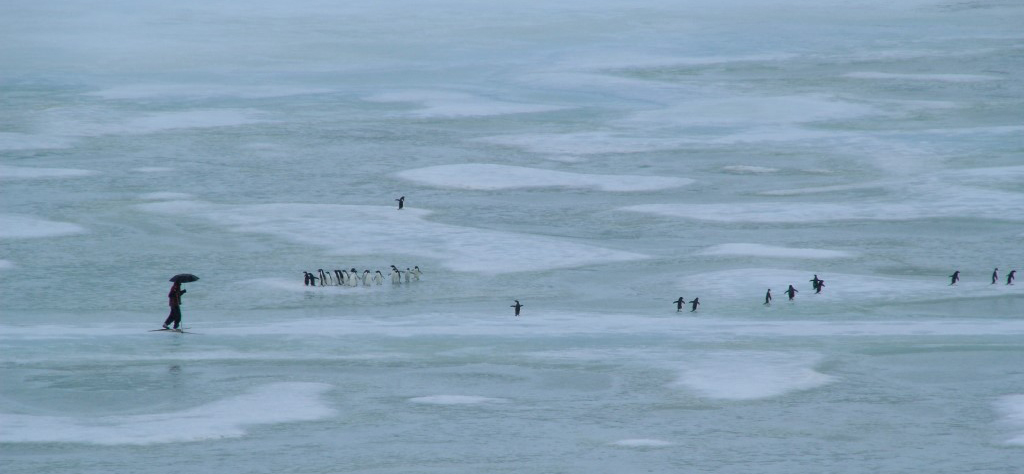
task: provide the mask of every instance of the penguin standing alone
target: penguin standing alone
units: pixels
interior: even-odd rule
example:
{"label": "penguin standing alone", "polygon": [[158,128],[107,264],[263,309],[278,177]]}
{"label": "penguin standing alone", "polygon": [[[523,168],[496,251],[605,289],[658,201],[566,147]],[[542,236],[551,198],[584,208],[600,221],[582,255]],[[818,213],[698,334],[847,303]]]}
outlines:
{"label": "penguin standing alone", "polygon": [[772,299],[771,291],[769,288],[766,293],[765,298],[764,305],[770,305],[770,303]]}
{"label": "penguin standing alone", "polygon": [[400,198],[394,200],[398,202],[398,210],[399,210],[403,209],[404,205],[405,196],[401,196]]}
{"label": "penguin standing alone", "polygon": [[520,304],[519,300],[515,300],[515,304],[510,306],[514,308],[516,317],[520,316],[521,307],[525,306],[521,304]]}
{"label": "penguin standing alone", "polygon": [[954,285],[959,281],[959,277],[960,271],[958,270],[951,275],[950,274],[951,281],[950,286]]}

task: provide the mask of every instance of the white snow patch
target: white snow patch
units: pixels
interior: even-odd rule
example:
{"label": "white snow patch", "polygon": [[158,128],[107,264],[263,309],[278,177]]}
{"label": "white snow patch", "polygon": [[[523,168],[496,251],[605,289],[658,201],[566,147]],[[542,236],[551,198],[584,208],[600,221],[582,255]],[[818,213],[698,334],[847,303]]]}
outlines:
{"label": "white snow patch", "polygon": [[147,193],[140,195],[140,198],[144,200],[185,200],[189,199],[193,196],[187,193],[167,192],[155,192],[151,193]]}
{"label": "white snow patch", "polygon": [[1013,395],[1005,396],[998,400],[996,404],[998,410],[1002,412],[1004,416],[1003,421],[1008,425],[1021,431],[1006,442],[1013,445],[1024,446],[1024,395]]}
{"label": "white snow patch", "polygon": [[363,99],[371,102],[394,103],[415,103],[420,105],[420,109],[410,114],[416,117],[426,118],[437,117],[465,117],[486,116],[546,112],[564,109],[568,107],[551,105],[500,101],[457,92],[421,90],[402,91],[377,94]]}
{"label": "white snow patch", "polygon": [[413,403],[440,405],[473,405],[486,403],[505,402],[508,399],[498,398],[493,398],[478,396],[454,395],[435,395],[411,398],[408,400]]}
{"label": "white snow patch", "polygon": [[[396,252],[437,260],[451,270],[492,274],[544,270],[645,259],[645,255],[603,248],[556,238],[470,228],[429,222],[426,218],[431,212],[410,207],[397,212],[394,207],[349,205],[303,204],[217,205],[193,201],[168,201],[137,205],[143,210],[165,214],[185,215],[205,219],[238,232],[269,234],[304,245],[315,245],[326,249],[334,255],[392,254]],[[372,238],[338,239],[339,235],[373,236]]]}
{"label": "white snow patch", "polygon": [[50,149],[59,148],[66,148],[70,146],[72,141],[67,138],[63,137],[44,135],[19,133],[15,132],[0,132],[0,150]]}
{"label": "white snow patch", "polygon": [[0,165],[0,180],[29,179],[38,179],[61,178],[77,177],[88,176],[98,174],[98,172],[92,170],[57,168],[41,168],[12,166]]}
{"label": "white snow patch", "polygon": [[263,386],[241,395],[174,412],[140,415],[121,415],[96,417],[44,416],[17,414],[0,414],[0,443],[73,443],[103,445],[145,445],[205,441],[245,436],[247,427],[262,425],[324,419],[334,415],[335,411],[322,400],[322,394],[330,389],[329,385],[314,383],[276,383]]}
{"label": "white snow patch", "polygon": [[728,243],[712,246],[699,252],[698,255],[746,256],[780,258],[822,259],[843,258],[852,257],[852,252],[807,248],[799,248],[783,247],[749,243]]}
{"label": "white snow patch", "polygon": [[749,400],[769,398],[823,386],[833,381],[834,377],[818,372],[813,368],[820,362],[820,356],[816,354],[771,352],[757,352],[737,351],[733,352],[705,353],[701,357],[689,360],[680,377],[673,385],[686,388],[704,397],[728,400]]}
{"label": "white snow patch", "polygon": [[620,192],[648,191],[685,186],[694,182],[691,178],[682,178],[627,175],[609,175],[583,174],[524,167],[493,164],[459,164],[437,166],[408,170],[397,173],[397,177],[420,183],[440,187],[477,190],[494,190],[543,187],[561,187],[590,188],[603,191]]}
{"label": "white snow patch", "polygon": [[30,216],[7,214],[0,214],[0,239],[39,238],[72,235],[86,232],[85,228],[76,224],[46,220]]}
{"label": "white snow patch", "polygon": [[770,125],[808,123],[854,118],[874,114],[878,112],[872,107],[823,95],[796,95],[767,97],[756,96],[750,97],[728,97],[692,100],[665,108],[635,113],[628,118],[627,122],[645,123],[655,127],[663,127],[667,124],[674,125],[698,125],[702,126],[715,125]]}
{"label": "white snow patch", "polygon": [[330,89],[293,86],[271,85],[260,85],[256,86],[248,85],[198,84],[134,84],[116,86],[93,92],[90,94],[107,99],[127,99],[131,100],[157,98],[204,98],[233,97],[253,99],[282,97],[331,92]]}
{"label": "white snow patch", "polygon": [[[888,195],[883,198],[874,197],[838,202],[748,202],[701,204],[650,204],[624,207],[623,210],[690,219],[721,222],[777,223],[809,223],[854,220],[895,221],[932,218],[973,218],[1020,221],[1024,219],[1024,194],[974,186],[923,180],[906,182],[901,186],[890,186]],[[858,185],[818,188],[803,190],[771,191],[777,195],[796,195],[808,192],[814,193],[871,187]]]}
{"label": "white snow patch", "polygon": [[640,138],[630,134],[621,134],[606,132],[581,132],[577,133],[553,134],[532,134],[506,135],[480,138],[478,141],[500,145],[520,148],[533,153],[554,155],[558,156],[589,155],[611,153],[624,154],[668,150],[676,149],[688,143],[693,143],[694,140],[662,138]]}
{"label": "white snow patch", "polygon": [[744,165],[731,165],[729,166],[725,166],[721,169],[726,173],[746,175],[747,174],[764,174],[775,173],[780,170],[776,168]]}
{"label": "white snow patch", "polygon": [[615,446],[635,448],[656,448],[672,446],[674,444],[667,441],[656,439],[625,439],[616,441],[610,444]]}
{"label": "white snow patch", "polygon": [[854,72],[843,75],[847,77],[861,79],[892,80],[929,81],[959,83],[981,82],[999,80],[999,77],[986,75],[966,74],[919,74],[897,73],[871,72]]}

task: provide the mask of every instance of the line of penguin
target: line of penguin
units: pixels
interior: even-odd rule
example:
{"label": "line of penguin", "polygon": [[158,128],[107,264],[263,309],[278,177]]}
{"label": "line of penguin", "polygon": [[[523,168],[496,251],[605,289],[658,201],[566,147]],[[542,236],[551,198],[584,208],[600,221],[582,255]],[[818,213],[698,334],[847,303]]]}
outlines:
{"label": "line of penguin", "polygon": [[[360,286],[382,285],[385,279],[384,275],[378,270],[371,274],[368,268],[360,274],[353,268],[349,271],[343,270],[325,271],[321,269],[316,270],[319,275],[304,271],[304,286],[318,286],[344,286],[353,287]],[[391,265],[390,279],[392,284],[401,284],[404,276],[405,283],[419,280],[422,273],[418,266],[401,271],[395,265]],[[696,312],[700,304],[699,297],[687,302],[684,297],[680,297],[673,302],[677,308],[677,312],[681,312],[684,304],[691,304],[691,312]],[[810,281],[816,294],[820,294],[825,285],[825,281],[820,279],[816,273]],[[784,292],[790,301],[794,300],[795,296],[798,291],[791,283]],[[960,270],[956,270],[951,276],[950,286],[959,283]],[[1011,270],[1006,277],[1006,285],[1012,285],[1015,278],[1016,270]],[[515,316],[519,316],[523,305],[516,299],[513,307]],[[999,279],[999,269],[995,268],[991,276],[991,284],[996,284]],[[770,305],[772,300],[771,289],[768,289],[765,295],[764,305]],[[397,209],[401,211],[404,207],[405,195],[395,200],[398,204]]]}
{"label": "line of penguin", "polygon": [[[1007,275],[1005,285],[1013,285],[1013,284],[1017,270],[1011,270]],[[951,279],[950,286],[955,285],[959,282],[960,278],[960,271],[956,270],[950,277]],[[999,279],[999,269],[997,266],[993,271],[991,277],[991,284],[993,285],[998,283]]]}
{"label": "line of penguin", "polygon": [[[317,269],[318,275],[304,271],[304,286],[317,286],[319,280],[319,286],[347,286],[351,287],[360,286],[382,285],[384,281],[384,275],[378,270],[372,275],[368,269],[361,274],[354,267],[349,271],[341,270],[327,271]],[[404,276],[405,283],[419,280],[422,273],[418,266],[401,271],[395,265],[391,265],[390,279],[392,284],[401,284]],[[680,297],[673,302],[677,307],[677,312],[681,311],[684,304],[691,304],[691,312],[695,312],[700,304],[699,297],[687,302],[684,297]],[[816,273],[810,281],[816,294],[820,294],[825,285],[825,281],[820,279]],[[1014,285],[1016,270],[1011,270],[1006,277],[1005,285]],[[792,301],[798,291],[792,284],[784,292]],[[951,280],[950,286],[959,282],[959,276],[961,272],[957,270],[950,276]],[[991,277],[991,284],[997,284],[999,279],[998,273],[999,269],[995,268]],[[768,289],[765,296],[764,305],[770,305],[772,300],[771,289]],[[519,317],[521,305],[517,299],[511,307],[515,308],[515,316]]]}
{"label": "line of penguin", "polygon": [[[692,304],[691,312],[695,312],[700,304],[699,298],[694,298],[694,300],[687,302],[684,297],[680,297],[673,302],[677,307],[677,312],[681,312],[684,304]],[[816,294],[819,294],[825,286],[825,281],[820,279],[816,273],[810,281]],[[799,291],[791,284],[784,292],[790,301],[794,300],[795,296]],[[1016,270],[1011,270],[1006,276],[1005,285],[1014,285]],[[960,281],[960,271],[956,270],[953,274],[949,276],[951,279],[950,286],[955,285]],[[994,285],[999,282],[999,269],[995,268],[992,273],[990,284]],[[764,305],[770,305],[773,299],[770,288],[765,295]]]}
{"label": "line of penguin", "polygon": [[[386,279],[379,269],[374,274],[367,269],[360,274],[354,267],[349,270],[331,270],[318,269],[316,273],[304,271],[304,286],[345,286],[352,287],[361,286],[382,285]],[[422,273],[418,266],[401,271],[395,265],[391,265],[389,276],[392,284],[401,284],[404,278],[405,283],[419,280]]]}

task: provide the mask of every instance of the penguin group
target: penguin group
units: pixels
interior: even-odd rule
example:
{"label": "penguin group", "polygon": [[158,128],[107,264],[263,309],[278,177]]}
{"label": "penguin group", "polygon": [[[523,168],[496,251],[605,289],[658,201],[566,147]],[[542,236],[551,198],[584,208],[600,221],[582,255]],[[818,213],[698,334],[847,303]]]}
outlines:
{"label": "penguin group", "polygon": [[[1006,276],[1005,285],[1014,285],[1015,275],[1018,270],[1011,270]],[[991,285],[995,285],[999,283],[999,268],[995,267],[991,275]],[[951,280],[949,285],[952,286],[957,284],[960,280],[960,271],[956,270],[953,274],[949,276]]]}
{"label": "penguin group", "polygon": [[[384,275],[379,269],[372,273],[368,268],[361,273],[354,267],[349,270],[331,270],[318,269],[315,273],[304,271],[304,286],[344,286],[349,287],[382,285],[386,279]],[[393,285],[401,284],[404,278],[405,283],[419,281],[422,273],[418,266],[407,268],[403,271],[398,269],[395,265],[391,265],[389,276]]]}
{"label": "penguin group", "polygon": [[[687,302],[684,297],[680,297],[676,300],[672,302],[677,306],[677,312],[682,312],[684,304],[691,304],[691,308],[690,312],[696,312],[697,308],[700,304],[699,298],[694,298],[694,300]],[[820,294],[825,285],[825,281],[820,279],[816,273],[810,281],[812,284],[812,289],[814,289],[816,294]],[[791,283],[784,292],[790,301],[794,300],[796,295],[799,291]],[[765,294],[763,305],[770,306],[773,299],[770,287]]]}

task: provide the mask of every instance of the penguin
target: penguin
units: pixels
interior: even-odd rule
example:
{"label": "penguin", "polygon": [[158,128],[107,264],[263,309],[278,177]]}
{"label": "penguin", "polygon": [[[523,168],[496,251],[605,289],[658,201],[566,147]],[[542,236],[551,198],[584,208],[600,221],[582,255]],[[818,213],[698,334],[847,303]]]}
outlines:
{"label": "penguin", "polygon": [[1007,274],[1006,285],[1013,285],[1013,280],[1014,282],[1016,270],[1012,270]]}
{"label": "penguin", "polygon": [[677,306],[677,312],[681,312],[683,303],[686,303],[685,298],[681,296],[677,300],[673,301]]}
{"label": "penguin", "polygon": [[407,266],[404,277],[405,283],[410,283],[411,280],[410,280],[412,272]]}
{"label": "penguin", "polygon": [[392,266],[391,275],[391,280],[392,284],[401,284],[401,273],[396,267]]}
{"label": "penguin", "polygon": [[412,270],[413,280],[418,282],[422,273],[418,266],[414,266]]}
{"label": "penguin", "polygon": [[772,300],[771,289],[768,289],[766,293],[765,298],[764,305],[770,305]]}
{"label": "penguin", "polygon": [[797,291],[793,286],[794,285],[789,285],[788,289],[784,292],[788,295],[790,301],[791,301],[795,298],[795,294],[798,293],[798,289]]}
{"label": "penguin", "polygon": [[404,206],[405,196],[401,196],[400,198],[394,200],[398,202],[398,210],[402,210]]}
{"label": "penguin", "polygon": [[364,269],[364,271],[361,278],[363,286],[370,286],[371,282],[371,278],[370,273],[368,269]]}
{"label": "penguin", "polygon": [[304,286],[310,286],[311,278],[310,280],[311,275],[307,271],[303,271],[304,275]]}
{"label": "penguin", "polygon": [[697,310],[697,306],[700,305],[699,298],[695,298],[695,299],[689,302],[690,304],[691,302],[692,306],[691,312],[695,312]]}
{"label": "penguin", "polygon": [[815,293],[816,294],[820,294],[822,289],[825,285],[825,284],[824,280],[819,280]]}
{"label": "penguin", "polygon": [[348,286],[353,287],[357,286],[360,283],[359,276],[356,269],[352,268],[349,274]]}
{"label": "penguin", "polygon": [[384,278],[382,274],[379,270],[377,270],[373,277],[373,280],[376,285],[382,285]]}
{"label": "penguin", "polygon": [[339,286],[343,280],[342,277],[342,271],[337,269],[335,270],[335,274],[339,283]]}
{"label": "penguin", "polygon": [[958,270],[951,275],[950,274],[951,281],[950,286],[954,285],[959,281],[959,277],[960,271]]}
{"label": "penguin", "polygon": [[995,268],[992,274],[992,277],[991,284],[996,284],[998,280],[998,268]]}
{"label": "penguin", "polygon": [[521,304],[520,304],[519,300],[515,300],[515,304],[510,306],[510,307],[514,308],[516,317],[520,316],[521,307],[525,306]]}
{"label": "penguin", "polygon": [[311,285],[312,286],[317,286],[317,282],[318,278],[312,274],[309,274]]}
{"label": "penguin", "polygon": [[323,269],[318,269],[319,274],[320,276],[320,280],[321,286],[325,286],[327,280],[326,275]]}
{"label": "penguin", "polygon": [[818,290],[818,286],[820,281],[821,281],[815,273],[813,279],[809,281],[812,282],[812,289],[817,290]]}
{"label": "penguin", "polygon": [[346,285],[349,277],[348,272],[345,270],[341,270],[341,277],[339,281],[339,286],[343,286]]}

